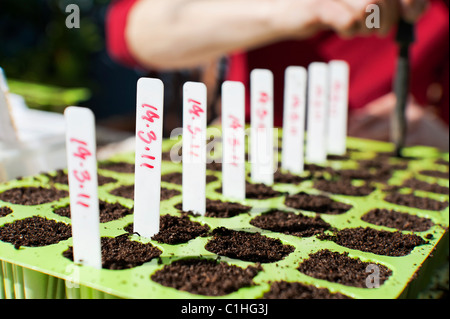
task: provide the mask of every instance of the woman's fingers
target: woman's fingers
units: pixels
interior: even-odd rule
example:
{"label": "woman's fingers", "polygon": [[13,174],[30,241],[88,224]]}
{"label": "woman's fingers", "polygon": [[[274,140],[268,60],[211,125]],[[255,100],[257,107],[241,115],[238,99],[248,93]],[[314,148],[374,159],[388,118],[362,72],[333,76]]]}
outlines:
{"label": "woman's fingers", "polygon": [[350,37],[356,35],[359,31],[361,27],[361,19],[354,9],[341,0],[327,0],[318,2],[317,7],[319,18],[322,23],[329,28],[333,29],[337,33],[342,36],[346,37]]}
{"label": "woman's fingers", "polygon": [[[319,10],[319,16],[322,23],[344,37],[351,37],[361,35],[367,35],[375,33],[382,35],[386,35],[397,25],[400,18],[403,18],[408,21],[415,21],[423,14],[427,7],[429,0],[361,0],[357,1],[353,0],[325,0],[317,3],[317,10]],[[374,19],[379,21],[379,25],[375,28],[367,23],[367,19]]]}
{"label": "woman's fingers", "polygon": [[423,13],[425,12],[428,7],[429,4],[429,0],[400,0],[402,17],[407,21],[412,23],[418,20]]}

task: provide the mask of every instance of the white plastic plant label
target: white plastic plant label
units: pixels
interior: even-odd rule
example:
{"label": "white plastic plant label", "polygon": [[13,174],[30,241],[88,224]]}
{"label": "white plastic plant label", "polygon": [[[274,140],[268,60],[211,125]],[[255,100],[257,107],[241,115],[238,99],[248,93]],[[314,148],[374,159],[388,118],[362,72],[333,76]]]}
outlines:
{"label": "white plastic plant label", "polygon": [[12,111],[10,106],[8,97],[9,91],[7,80],[2,68],[0,68],[0,141],[4,141],[9,143],[13,143],[18,141],[18,137],[12,115]]}
{"label": "white plastic plant label", "polygon": [[6,76],[3,69],[0,66],[0,89],[4,91],[5,92],[9,92],[9,87],[8,85]]}
{"label": "white plastic plant label", "polygon": [[79,107],[67,107],[64,112],[66,123],[66,147],[68,167],[68,175],[70,199],[70,205],[72,228],[74,262],[78,264],[86,265],[101,269],[101,255],[99,209],[97,171],[96,149],[95,126],[95,120],[94,115],[90,109]]}
{"label": "white plastic plant label", "polygon": [[239,82],[225,81],[222,86],[222,121],[223,151],[222,174],[222,192],[224,196],[244,201],[246,188],[245,169],[245,88],[243,84]]}
{"label": "white plastic plant label", "polygon": [[291,66],[286,69],[285,74],[284,108],[283,119],[282,159],[282,168],[296,174],[301,174],[304,170],[304,157],[306,102],[307,70],[303,67]]}
{"label": "white plastic plant label", "polygon": [[263,183],[267,185],[272,185],[274,181],[274,176],[275,166],[274,159],[273,114],[274,110],[273,98],[274,94],[273,83],[273,75],[270,70],[262,69],[256,69],[251,72],[250,78],[251,120],[250,154],[251,168],[251,178],[254,183]]}
{"label": "white plastic plant label", "polygon": [[140,78],[137,83],[136,129],[135,168],[134,209],[134,214],[133,231],[144,237],[150,238],[154,235],[159,232],[160,224],[160,204],[161,182],[161,166],[163,131],[163,108],[164,86],[161,80],[150,78]]}
{"label": "white plastic plant label", "polygon": [[316,62],[311,64],[308,69],[308,91],[307,114],[307,132],[306,155],[306,161],[310,163],[319,164],[325,164],[327,157],[327,130],[328,90],[328,66],[326,63]]}
{"label": "white plastic plant label", "polygon": [[344,155],[346,152],[347,126],[348,108],[349,73],[349,65],[344,61],[334,60],[329,62],[329,88],[330,92],[329,97],[328,123],[327,146],[328,154],[337,155]]}
{"label": "white plastic plant label", "polygon": [[184,211],[191,211],[205,216],[206,210],[206,143],[207,109],[207,92],[206,87],[203,83],[195,82],[186,82],[183,88],[183,134],[182,163],[183,167],[182,178],[182,207]]}

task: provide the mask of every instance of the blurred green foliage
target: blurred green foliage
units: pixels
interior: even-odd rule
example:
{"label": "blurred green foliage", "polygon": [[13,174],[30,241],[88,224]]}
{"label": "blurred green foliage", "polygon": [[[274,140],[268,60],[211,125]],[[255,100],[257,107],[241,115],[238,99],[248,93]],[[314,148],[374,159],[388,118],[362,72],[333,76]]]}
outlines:
{"label": "blurred green foliage", "polygon": [[[90,63],[92,55],[104,49],[104,40],[103,21],[106,7],[110,0],[0,0],[0,64],[9,79],[14,79],[14,85],[10,85],[11,91],[20,94],[30,89],[27,95],[34,97],[31,107],[47,103],[57,103],[68,100],[62,97],[50,100],[47,92],[62,92],[64,88],[90,88],[95,85],[89,76]],[[65,13],[66,6],[73,3],[78,5],[80,9],[80,29],[68,29],[64,23],[69,13]],[[89,95],[84,91],[75,91],[79,94],[72,95],[74,91],[69,92],[74,99],[86,99]],[[51,86],[46,91],[41,85],[24,87],[28,82]],[[38,101],[41,96],[45,97],[42,102]]]}
{"label": "blurred green foliage", "polygon": [[44,85],[33,83],[14,80],[8,80],[10,91],[23,97],[30,108],[36,108],[41,110],[62,112],[65,106],[76,105],[81,101],[86,101],[91,97],[91,93],[89,89],[85,88],[65,88],[48,85]]}

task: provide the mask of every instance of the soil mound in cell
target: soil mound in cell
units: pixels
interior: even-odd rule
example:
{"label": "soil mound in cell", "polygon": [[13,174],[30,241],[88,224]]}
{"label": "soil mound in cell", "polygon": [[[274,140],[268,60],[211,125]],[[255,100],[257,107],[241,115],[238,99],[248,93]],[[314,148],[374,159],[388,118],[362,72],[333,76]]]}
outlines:
{"label": "soil mound in cell", "polygon": [[5,192],[0,193],[0,200],[14,204],[23,205],[39,205],[56,201],[69,196],[68,192],[64,190],[60,190],[55,188],[33,187],[20,187],[3,191]]}
{"label": "soil mound in cell", "polygon": [[6,242],[12,243],[17,250],[22,246],[31,247],[39,247],[51,245],[67,239],[72,236],[71,230],[71,226],[64,223],[36,216],[25,218],[26,219],[17,220],[11,223],[6,224],[0,227],[0,240]]}
{"label": "soil mound in cell", "polygon": [[399,232],[380,231],[368,227],[366,228],[359,227],[357,228],[353,228],[343,229],[334,233],[333,235],[320,235],[318,239],[326,240],[330,240],[342,246],[352,249],[373,253],[378,255],[391,256],[407,256],[416,247],[427,243],[422,238],[416,235],[406,234]]}
{"label": "soil mound in cell", "polygon": [[309,255],[309,258],[302,262],[297,269],[301,272],[311,277],[349,286],[364,288],[368,288],[367,281],[370,271],[368,272],[369,267],[377,267],[379,275],[379,284],[381,285],[392,275],[392,271],[383,265],[376,264],[374,263],[364,262],[359,259],[349,257],[347,252],[343,253],[334,252],[325,249]]}
{"label": "soil mound in cell", "polygon": [[312,195],[302,192],[294,195],[287,196],[285,201],[285,205],[292,208],[303,210],[316,212],[316,213],[337,215],[345,213],[350,210],[353,206],[336,201],[326,196],[320,195]]}
{"label": "soil mound in cell", "polygon": [[253,278],[263,269],[259,265],[255,267],[251,266],[244,269],[234,265],[230,265],[224,262],[219,262],[214,260],[196,259],[192,258],[175,261],[154,273],[151,277],[152,280],[164,286],[174,288],[178,290],[185,291],[195,294],[209,296],[224,296],[236,291],[244,287],[249,287],[254,285]]}
{"label": "soil mound in cell", "polygon": [[206,244],[205,249],[216,254],[246,261],[265,263],[275,262],[281,260],[296,249],[292,246],[283,244],[279,239],[275,239],[264,236],[259,233],[252,233],[241,231],[235,231],[221,227],[213,230],[213,238]]}
{"label": "soil mound in cell", "polygon": [[250,224],[263,229],[295,236],[300,237],[308,237],[323,233],[323,232],[331,227],[331,226],[319,217],[310,217],[299,214],[296,214],[292,212],[287,212],[274,210],[260,215],[254,218],[250,222]]}

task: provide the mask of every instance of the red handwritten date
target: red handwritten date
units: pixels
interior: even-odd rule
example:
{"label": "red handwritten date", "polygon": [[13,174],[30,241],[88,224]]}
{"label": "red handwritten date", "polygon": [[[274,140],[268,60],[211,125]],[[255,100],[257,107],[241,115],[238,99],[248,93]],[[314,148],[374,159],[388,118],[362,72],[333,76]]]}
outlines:
{"label": "red handwritten date", "polygon": [[315,90],[315,99],[313,102],[314,112],[314,116],[317,121],[319,121],[321,120],[323,116],[322,111],[323,104],[322,99],[324,94],[324,90],[321,86],[317,86]]}
{"label": "red handwritten date", "polygon": [[270,99],[269,95],[265,92],[260,92],[259,95],[258,99],[258,103],[256,111],[256,114],[259,121],[257,122],[256,126],[258,129],[262,129],[266,128],[265,121],[264,121],[267,115],[268,116],[267,104],[270,100]]}
{"label": "red handwritten date", "polygon": [[299,109],[301,101],[299,96],[297,95],[293,95],[292,100],[292,106],[291,111],[289,115],[289,126],[288,131],[293,135],[297,135],[299,132],[298,127],[300,123],[299,122],[301,118],[299,113]]}
{"label": "red handwritten date", "polygon": [[143,104],[142,107],[144,108],[148,108],[151,110],[146,110],[146,113],[143,117],[142,115],[142,119],[147,121],[153,124],[155,119],[160,119],[160,116],[156,113],[153,111],[157,111],[157,108],[153,106],[147,104]]}
{"label": "red handwritten date", "polygon": [[[84,166],[86,160],[94,154],[88,149],[88,144],[84,141],[78,139],[72,138],[69,141],[77,144],[76,150],[72,155],[80,160],[79,164],[80,168]],[[79,188],[82,189],[85,187],[85,183],[91,182],[91,174],[87,169],[81,170],[77,169],[73,169],[71,173],[74,178],[79,184]],[[89,202],[86,202],[86,200],[90,199],[90,194],[80,193],[76,196],[82,198],[76,202],[76,204],[87,208],[90,207]]]}
{"label": "red handwritten date", "polygon": [[[147,104],[142,104],[141,107],[145,109],[144,113],[145,114],[141,116],[141,120],[145,121],[145,126],[150,130],[146,131],[141,130],[137,132],[137,136],[140,140],[146,144],[144,151],[147,152],[151,152],[150,146],[152,142],[158,140],[156,133],[151,128],[152,124],[154,124],[156,120],[162,119],[158,113],[158,108],[154,106]],[[141,163],[140,166],[142,167],[146,167],[150,169],[154,169],[153,161],[157,158],[151,155],[145,154],[141,154],[141,158],[145,159],[148,162]]]}
{"label": "red handwritten date", "polygon": [[202,107],[201,108],[201,103],[197,101],[192,99],[188,99],[188,103],[192,103],[192,106],[190,110],[189,108],[189,113],[199,118],[200,117],[200,113],[204,113],[204,111]]}
{"label": "red handwritten date", "polygon": [[[202,133],[202,129],[200,127],[188,124],[186,127],[191,136],[191,141],[189,154],[196,157],[199,157],[200,155],[196,149],[200,149],[200,141],[198,141],[199,136],[201,137],[200,133]],[[192,121],[194,121],[201,118],[201,114],[204,113],[204,110],[201,103],[197,101],[192,99],[188,99],[188,104],[189,102],[192,106],[188,109],[188,113],[192,115]]]}
{"label": "red handwritten date", "polygon": [[232,132],[231,136],[228,140],[228,142],[231,147],[232,152],[231,159],[231,165],[238,167],[238,161],[241,160],[237,154],[237,147],[241,145],[240,144],[239,140],[236,135],[236,131],[241,128],[243,128],[242,124],[240,123],[238,118],[237,117],[233,115],[229,115],[229,128]]}
{"label": "red handwritten date", "polygon": [[336,81],[333,85],[332,87],[333,91],[330,98],[330,114],[332,117],[336,117],[338,112],[338,103],[340,102],[341,98],[341,91],[343,87],[343,86],[340,81]]}

